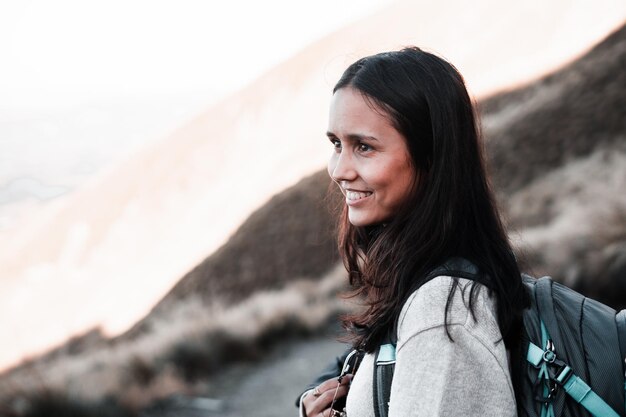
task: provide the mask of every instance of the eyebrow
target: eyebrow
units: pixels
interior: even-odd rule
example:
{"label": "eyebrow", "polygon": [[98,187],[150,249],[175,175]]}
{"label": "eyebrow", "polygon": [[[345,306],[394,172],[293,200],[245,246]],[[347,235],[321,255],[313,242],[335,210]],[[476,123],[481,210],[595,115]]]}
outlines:
{"label": "eyebrow", "polygon": [[[378,142],[379,140],[375,137],[367,135],[355,134],[349,134],[345,136],[347,137],[346,138],[352,141],[359,141],[364,139],[366,140],[370,140]],[[337,138],[337,136],[333,133],[329,131],[325,134],[330,138]]]}

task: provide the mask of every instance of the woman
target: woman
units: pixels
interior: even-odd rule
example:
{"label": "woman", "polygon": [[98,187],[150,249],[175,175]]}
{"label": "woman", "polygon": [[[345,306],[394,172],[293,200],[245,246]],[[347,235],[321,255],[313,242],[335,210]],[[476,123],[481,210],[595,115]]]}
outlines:
{"label": "woman", "polygon": [[[345,396],[347,417],[374,417],[373,392],[374,355],[379,346],[390,340],[395,341],[397,359],[390,393],[389,416],[516,416],[516,412],[507,351],[518,337],[521,313],[528,303],[517,265],[488,184],[475,112],[462,78],[451,64],[432,54],[415,47],[361,58],[347,69],[333,90],[327,135],[334,150],[328,165],[328,173],[346,197],[339,225],[339,247],[354,293],[364,303],[364,310],[343,319],[353,346],[365,353],[357,372],[340,380],[331,377],[303,395],[300,413],[308,417],[339,415],[331,410],[331,404]],[[480,272],[481,279],[466,279],[453,274],[428,277],[429,273],[452,259],[467,261]]]}

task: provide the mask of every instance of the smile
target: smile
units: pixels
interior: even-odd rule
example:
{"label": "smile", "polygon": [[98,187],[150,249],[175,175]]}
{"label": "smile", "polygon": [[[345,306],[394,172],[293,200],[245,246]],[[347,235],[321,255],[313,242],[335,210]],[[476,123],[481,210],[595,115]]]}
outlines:
{"label": "smile", "polygon": [[348,204],[353,203],[355,203],[372,195],[372,192],[367,192],[355,191],[347,190],[346,193],[346,200]]}

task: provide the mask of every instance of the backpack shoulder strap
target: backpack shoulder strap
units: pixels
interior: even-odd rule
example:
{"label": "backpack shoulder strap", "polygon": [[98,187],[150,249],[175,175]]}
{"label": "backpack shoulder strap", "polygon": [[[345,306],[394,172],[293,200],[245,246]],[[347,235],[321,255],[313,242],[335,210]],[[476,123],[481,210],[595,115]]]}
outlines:
{"label": "backpack shoulder strap", "polygon": [[625,378],[626,376],[626,316],[626,310],[620,310],[616,315],[616,325],[618,333],[619,345],[620,350],[620,354],[622,361],[622,366],[624,366]]}
{"label": "backpack shoulder strap", "polygon": [[449,259],[440,266],[435,268],[427,274],[423,282],[425,283],[433,279],[438,276],[449,276],[463,278],[478,282],[490,288],[491,286],[487,277],[480,273],[478,267],[468,260],[464,258],[454,257]]}
{"label": "backpack shoulder strap", "polygon": [[[566,393],[595,417],[620,417],[618,413],[614,410],[595,392],[585,382],[585,381],[573,372],[571,367],[559,360],[554,352],[550,350],[544,350],[530,342],[527,356],[527,361],[537,368],[543,368],[546,372],[546,378],[563,387]],[[554,372],[548,371],[548,366],[554,366],[558,369]],[[549,405],[550,412],[547,415],[555,415],[553,406]],[[549,336],[546,331],[546,337],[549,338]]]}
{"label": "backpack shoulder strap", "polygon": [[373,385],[374,412],[376,417],[387,417],[388,413],[391,387],[395,366],[396,358],[396,345],[389,343],[379,346],[375,359]]}

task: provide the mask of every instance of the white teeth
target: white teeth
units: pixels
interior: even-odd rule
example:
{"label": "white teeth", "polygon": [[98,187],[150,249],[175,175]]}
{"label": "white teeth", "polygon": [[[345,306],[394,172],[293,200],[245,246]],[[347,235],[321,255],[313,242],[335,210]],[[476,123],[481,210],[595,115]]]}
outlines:
{"label": "white teeth", "polygon": [[358,200],[366,197],[372,194],[371,192],[367,192],[349,191],[350,190],[346,191],[346,198],[349,200]]}

